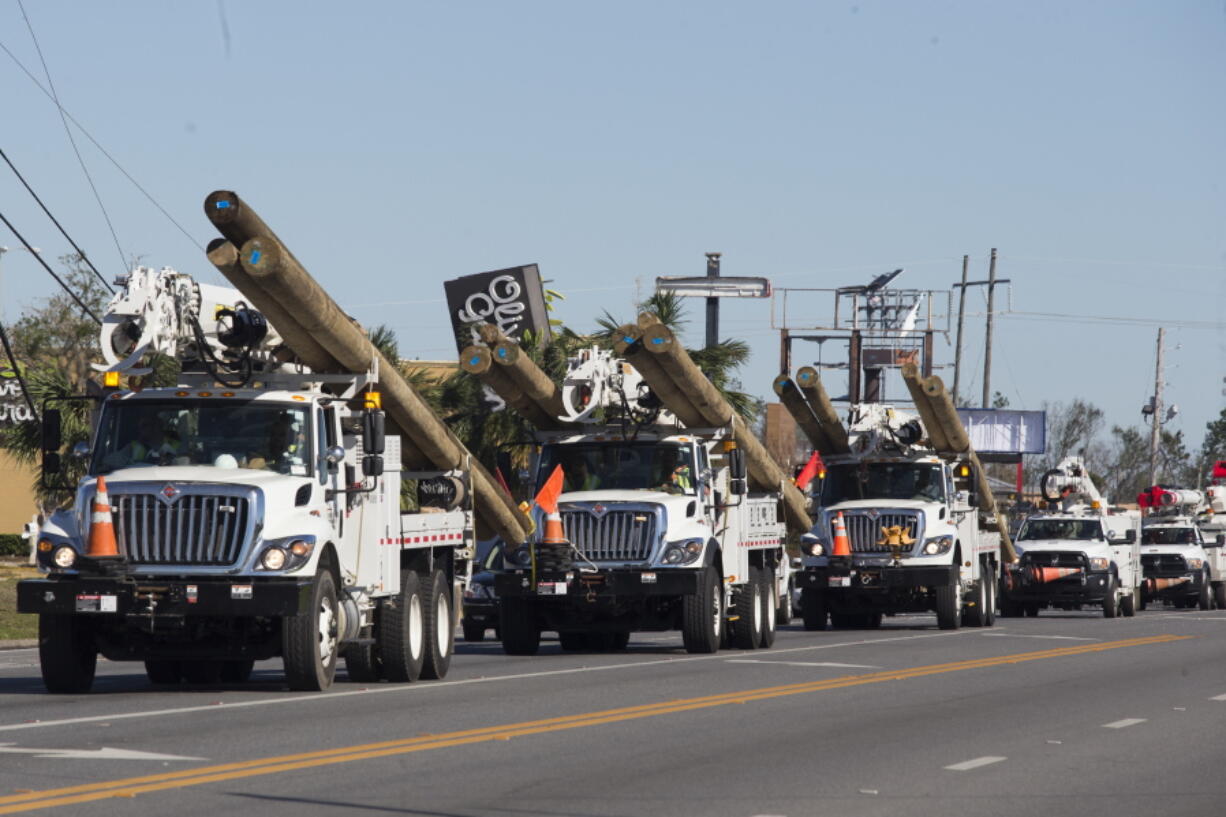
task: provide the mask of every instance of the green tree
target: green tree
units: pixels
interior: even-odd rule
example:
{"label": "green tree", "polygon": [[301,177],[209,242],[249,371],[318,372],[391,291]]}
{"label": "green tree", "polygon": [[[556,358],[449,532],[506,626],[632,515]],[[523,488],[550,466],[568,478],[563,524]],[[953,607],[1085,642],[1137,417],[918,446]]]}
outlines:
{"label": "green tree", "polygon": [[1226,459],[1226,407],[1220,413],[1218,418],[1207,423],[1205,435],[1197,455],[1192,462],[1191,467],[1194,471],[1194,479],[1190,480],[1188,484],[1200,487],[1205,484],[1215,462]]}

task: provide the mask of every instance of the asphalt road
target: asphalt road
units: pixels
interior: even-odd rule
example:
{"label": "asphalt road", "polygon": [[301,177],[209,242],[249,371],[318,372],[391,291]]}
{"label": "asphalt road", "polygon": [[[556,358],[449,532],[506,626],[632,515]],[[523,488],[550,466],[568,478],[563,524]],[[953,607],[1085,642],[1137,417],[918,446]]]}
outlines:
{"label": "asphalt road", "polygon": [[622,654],[562,654],[552,640],[533,658],[504,657],[496,643],[460,644],[447,680],[398,686],[352,684],[341,678],[328,694],[284,692],[278,662],[259,665],[252,682],[243,686],[171,689],[150,687],[140,665],[102,662],[93,694],[51,697],[42,691],[34,649],[0,651],[0,814],[34,811],[55,814],[216,816],[243,812],[264,815],[728,815],[1057,815],[1208,815],[1221,813],[1226,793],[1226,612],[1148,610],[1131,619],[1104,620],[1099,613],[1043,613],[1038,619],[1003,619],[992,629],[939,632],[930,616],[888,618],[880,630],[810,633],[786,627],[773,649],[688,657],[673,634],[642,634]]}

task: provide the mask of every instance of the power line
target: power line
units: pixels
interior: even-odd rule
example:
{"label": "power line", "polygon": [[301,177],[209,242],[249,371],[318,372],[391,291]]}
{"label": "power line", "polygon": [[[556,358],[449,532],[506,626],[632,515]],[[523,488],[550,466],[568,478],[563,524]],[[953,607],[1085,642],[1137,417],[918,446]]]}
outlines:
{"label": "power line", "polygon": [[51,95],[55,103],[67,136],[84,175],[98,204],[112,237],[121,260],[120,269],[125,271],[127,264],[125,257],[112,221],[85,163],[71,131],[63,108],[59,101],[58,96],[40,45],[24,6],[22,0],[18,0],[18,5],[25,21],[46,76]]}
{"label": "power line", "polygon": [[77,121],[21,62],[1,41],[0,47],[10,58],[44,94],[54,102],[60,111],[90,142],[99,152],[103,154],[122,175],[197,248],[204,252],[204,246],[173,217],[90,133],[81,123]]}
{"label": "power line", "polygon": [[32,246],[16,229],[8,219],[0,211],[0,219],[31,254],[88,316],[101,325],[102,321],[52,269],[41,256]]}
{"label": "power line", "polygon": [[1001,312],[999,317],[1029,320],[1077,321],[1086,321],[1134,326],[1175,326],[1192,329],[1226,329],[1226,322],[1215,321],[1175,320],[1159,318],[1139,318],[1120,316],[1102,316],[1020,311]]}
{"label": "power line", "polygon": [[89,259],[85,253],[68,234],[59,222],[49,210],[15,167],[5,152],[0,148],[0,156],[8,165],[30,194],[48,217],[74,249],[83,261],[94,273],[102,284],[110,292],[114,294],[114,290]]}

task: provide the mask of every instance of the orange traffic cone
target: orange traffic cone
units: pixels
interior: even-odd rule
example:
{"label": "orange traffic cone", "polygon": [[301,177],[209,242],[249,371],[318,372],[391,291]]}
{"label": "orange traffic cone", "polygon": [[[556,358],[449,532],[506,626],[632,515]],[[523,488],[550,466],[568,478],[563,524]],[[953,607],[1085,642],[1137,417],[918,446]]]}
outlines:
{"label": "orange traffic cone", "polygon": [[851,550],[849,540],[844,521],[842,512],[841,511],[836,514],[834,521],[833,530],[832,556],[840,556],[851,557]]}
{"label": "orange traffic cone", "polygon": [[97,482],[97,492],[94,500],[88,542],[87,555],[93,558],[119,557],[110,504],[104,477],[99,476]]}
{"label": "orange traffic cone", "polygon": [[1155,578],[1147,579],[1146,582],[1149,586],[1149,591],[1151,594],[1177,586],[1189,582],[1189,577],[1180,577],[1176,578]]}
{"label": "orange traffic cone", "polygon": [[1035,582],[1042,583],[1050,582],[1081,573],[1079,568],[1042,567],[1034,565],[1031,569],[1032,578]]}
{"label": "orange traffic cone", "polygon": [[559,544],[569,544],[568,540],[566,539],[560,515],[556,509],[546,516],[544,532],[540,543]]}

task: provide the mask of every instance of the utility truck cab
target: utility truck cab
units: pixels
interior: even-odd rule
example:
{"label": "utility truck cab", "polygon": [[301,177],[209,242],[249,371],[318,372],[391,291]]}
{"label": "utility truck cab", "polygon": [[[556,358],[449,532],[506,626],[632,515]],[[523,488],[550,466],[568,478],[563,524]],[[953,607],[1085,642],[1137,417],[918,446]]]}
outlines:
{"label": "utility truck cab", "polygon": [[1098,491],[1080,457],[1069,457],[1043,476],[1040,488],[1049,510],[1027,516],[1016,538],[1020,562],[1003,576],[1000,603],[1002,616],[1034,616],[1045,607],[1075,610],[1086,604],[1101,605],[1105,617],[1134,616],[1140,600],[1140,554],[1138,542],[1139,515],[1134,512],[1109,513],[1107,501]]}
{"label": "utility truck cab", "polygon": [[966,457],[941,458],[930,446],[920,419],[879,403],[854,406],[848,433],[851,453],[831,455],[813,493],[816,527],[803,539],[802,608],[806,629],[825,629],[827,614],[835,626],[878,627],[884,614],[935,611],[942,630],[962,625],[989,626],[994,622],[995,587],[1002,555],[999,533],[981,526],[973,461]]}
{"label": "utility truck cab", "polygon": [[1203,610],[1213,609],[1213,591],[1207,547],[1220,547],[1215,540],[1207,542],[1197,522],[1197,512],[1204,506],[1204,495],[1199,491],[1162,486],[1153,486],[1138,495],[1138,502],[1145,511],[1141,534],[1141,560],[1144,579],[1142,587],[1142,606],[1157,602],[1168,603],[1178,609],[1197,607]]}

